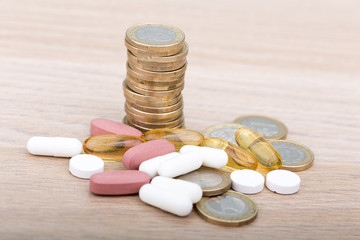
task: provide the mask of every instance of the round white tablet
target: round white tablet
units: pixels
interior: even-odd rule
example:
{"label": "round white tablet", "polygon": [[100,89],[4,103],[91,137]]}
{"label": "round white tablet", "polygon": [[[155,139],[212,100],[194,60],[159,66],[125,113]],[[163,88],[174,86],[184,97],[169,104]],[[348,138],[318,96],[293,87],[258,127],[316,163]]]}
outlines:
{"label": "round white tablet", "polygon": [[103,172],[104,168],[104,161],[100,158],[94,155],[88,154],[82,154],[74,156],[70,159],[69,164],[69,170],[71,174],[75,176],[80,178],[89,179],[92,175],[96,173]]}
{"label": "round white tablet", "polygon": [[230,177],[232,181],[232,188],[236,191],[241,193],[250,194],[255,194],[261,192],[263,189],[265,180],[263,176],[260,173],[253,170],[244,169],[242,170],[237,170],[231,173]]}
{"label": "round white tablet", "polygon": [[299,191],[301,179],[298,175],[290,171],[286,170],[274,170],[270,172],[269,172],[266,177],[266,187],[271,191],[281,194],[291,194],[295,193]]}

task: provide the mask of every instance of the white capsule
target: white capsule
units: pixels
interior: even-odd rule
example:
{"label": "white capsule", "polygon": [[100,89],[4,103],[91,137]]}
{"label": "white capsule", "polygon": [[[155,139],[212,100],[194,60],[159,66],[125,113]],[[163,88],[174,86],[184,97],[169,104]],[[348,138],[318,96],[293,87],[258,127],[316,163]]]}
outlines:
{"label": "white capsule", "polygon": [[94,155],[86,154],[82,154],[74,156],[70,159],[69,164],[69,170],[71,174],[77,177],[86,179],[90,179],[91,176],[96,173],[103,172],[104,168],[104,163],[102,159]]}
{"label": "white capsule", "polygon": [[82,145],[79,140],[75,138],[53,137],[46,137],[34,136],[29,139],[27,143],[27,148],[28,152],[34,155],[41,155],[59,157],[71,157],[80,154],[82,150]]}
{"label": "white capsule", "polygon": [[200,186],[198,184],[183,180],[177,179],[175,179],[160,176],[154,177],[151,182],[151,184],[155,186],[170,192],[172,192],[176,194],[180,194],[189,198],[193,202],[191,203],[196,203],[200,201],[202,197],[202,190]]}
{"label": "white capsule", "polygon": [[158,187],[151,184],[146,184],[141,187],[139,192],[139,196],[142,201],[148,204],[159,208],[163,210],[182,217],[190,214],[192,210],[193,205],[191,201],[188,197],[183,196],[180,194],[176,194]]}
{"label": "white capsule", "polygon": [[225,167],[228,161],[228,157],[227,153],[223,150],[214,148],[197,146],[189,145],[185,145],[180,149],[179,153],[185,153],[197,151],[201,152],[201,153],[203,157],[203,164],[201,165],[208,167],[220,169],[220,168]]}
{"label": "white capsule", "polygon": [[266,175],[266,187],[270,190],[277,193],[282,194],[293,194],[299,191],[301,181],[300,177],[296,174],[290,171],[286,170],[273,170]]}
{"label": "white capsule", "polygon": [[160,176],[173,178],[190,172],[195,170],[201,167],[202,163],[202,154],[198,151],[195,151],[187,153],[181,154],[162,163],[160,165],[158,169],[158,173]]}
{"label": "white capsule", "polygon": [[158,169],[161,163],[177,156],[181,154],[177,152],[171,152],[173,153],[166,154],[162,156],[156,157],[145,161],[140,164],[139,169],[141,171],[145,172],[150,175],[150,178],[156,177]]}

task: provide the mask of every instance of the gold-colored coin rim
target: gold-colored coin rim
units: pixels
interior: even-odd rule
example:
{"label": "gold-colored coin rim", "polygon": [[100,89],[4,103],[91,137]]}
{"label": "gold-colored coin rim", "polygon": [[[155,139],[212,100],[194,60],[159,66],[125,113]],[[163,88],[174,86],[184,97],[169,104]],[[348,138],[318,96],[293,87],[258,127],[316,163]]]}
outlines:
{"label": "gold-colored coin rim", "polygon": [[[154,83],[163,84],[168,84],[168,82],[172,82],[184,80],[185,76],[185,72],[183,75],[179,76],[175,75],[173,76],[169,75],[169,76],[164,75],[164,76],[159,75],[157,72],[151,72],[154,73],[153,77],[147,76],[148,75],[143,75],[140,73],[135,71],[130,67],[128,63],[127,64],[127,74],[129,74],[136,78],[140,79],[140,80]],[[160,72],[161,75],[164,72]]]}
{"label": "gold-colored coin rim", "polygon": [[[151,130],[152,130],[156,128],[150,128],[142,127],[130,122],[127,118],[126,115],[123,120],[123,123],[136,128],[142,132],[144,133]],[[171,129],[178,128],[184,128],[185,126],[185,122],[183,122],[177,126],[176,126]]]}
{"label": "gold-colored coin rim", "polygon": [[159,121],[151,123],[142,121],[137,118],[132,118],[132,116],[131,115],[127,115],[127,121],[138,126],[150,129],[167,128],[173,128],[177,126],[182,124],[184,121],[184,116],[182,113],[178,118],[170,121],[162,122],[164,121],[159,122]]}
{"label": "gold-colored coin rim", "polygon": [[279,132],[276,134],[270,137],[266,137],[266,138],[263,136],[266,140],[277,140],[286,139],[288,132],[288,130],[285,124],[282,122],[276,119],[265,116],[259,115],[246,115],[241,117],[236,118],[236,119],[232,122],[241,124],[242,121],[247,119],[250,118],[261,118],[274,122],[279,128]]}
{"label": "gold-colored coin rim", "polygon": [[139,110],[130,106],[126,103],[124,108],[127,115],[131,115],[131,118],[136,119],[143,120],[141,121],[151,123],[161,122],[172,121],[170,120],[177,119],[182,114],[183,110],[183,106],[171,112],[165,113],[150,113],[142,111]]}
{"label": "gold-colored coin rim", "polygon": [[160,57],[165,57],[172,56],[178,54],[182,51],[183,47],[183,46],[180,45],[176,48],[171,49],[167,50],[163,50],[159,51],[160,50],[155,51],[153,50],[147,50],[141,49],[131,45],[125,38],[125,45],[128,50],[132,52],[135,56],[140,57]]}
{"label": "gold-colored coin rim", "polygon": [[133,59],[128,58],[128,63],[131,68],[147,70],[147,71],[160,72],[168,72],[175,71],[182,68],[187,62],[186,61],[179,62],[174,65],[168,65],[152,64],[146,65],[148,64],[141,64],[137,62],[132,60]]}
{"label": "gold-colored coin rim", "polygon": [[[214,196],[222,194],[227,191],[231,188],[231,181],[229,173],[218,169],[210,168],[206,167],[202,167],[197,170],[194,171],[198,171],[205,170],[213,172],[221,177],[222,181],[217,185],[212,187],[206,188],[202,188],[203,192],[203,196]],[[182,179],[181,176],[176,178],[181,179]],[[187,176],[185,175],[187,174],[183,175],[183,176]],[[145,135],[144,138],[145,140]]]}
{"label": "gold-colored coin rim", "polygon": [[[131,61],[135,62],[141,65],[161,66],[163,67],[172,66],[176,66],[182,64],[180,63],[185,63],[186,59],[186,55],[181,58],[179,57],[175,58],[171,58],[174,60],[172,61],[153,61],[154,58],[146,58],[138,57],[128,50],[127,53],[128,60]],[[173,55],[173,56],[158,58],[159,59],[174,57],[179,55]]]}
{"label": "gold-colored coin rim", "polygon": [[123,91],[126,99],[137,100],[138,102],[149,103],[153,104],[150,106],[168,106],[173,104],[177,102],[179,97],[181,94],[174,96],[171,98],[167,97],[169,96],[159,97],[149,96],[137,93],[138,92],[135,92],[129,88],[128,88],[126,80],[124,80],[123,83]]}
{"label": "gold-colored coin rim", "polygon": [[128,51],[129,51],[136,57],[140,60],[145,62],[162,63],[170,63],[177,62],[186,58],[188,54],[189,48],[188,44],[185,42],[184,41],[184,45],[180,52],[170,56],[161,57],[149,55],[138,55],[134,54],[129,48]]}
{"label": "gold-colored coin rim", "polygon": [[128,72],[126,76],[127,81],[132,85],[134,85],[138,87],[138,88],[142,88],[147,90],[156,91],[167,91],[175,89],[179,87],[184,84],[184,80],[179,80],[171,82],[159,82],[144,81],[138,78],[131,76],[132,75]]}
{"label": "gold-colored coin rim", "polygon": [[211,137],[210,134],[216,130],[226,128],[232,128],[237,127],[237,129],[241,127],[243,127],[244,126],[238,123],[222,123],[220,124],[216,124],[209,127],[204,130],[203,133],[204,137],[207,138]]}
{"label": "gold-colored coin rim", "polygon": [[[164,100],[168,100],[174,98],[174,97],[179,95],[184,88],[184,86],[185,84],[180,85],[179,87],[171,90],[163,91],[149,90],[141,88],[135,85],[129,84],[129,82],[127,84],[127,86],[128,88],[135,92],[136,92],[141,95],[150,96],[154,97],[163,98]],[[126,78],[126,81],[129,81],[127,79]]]}
{"label": "gold-colored coin rim", "polygon": [[214,224],[226,226],[239,226],[247,224],[251,222],[256,219],[258,212],[258,207],[257,205],[252,199],[245,195],[241,193],[230,190],[223,194],[226,195],[231,195],[239,198],[246,202],[248,204],[249,210],[247,213],[239,217],[229,218],[213,214],[213,213],[209,211],[206,207],[206,203],[209,199],[218,197],[222,197],[222,195],[218,196],[208,197],[203,197],[196,205],[196,209],[200,216],[206,221],[210,222]]}
{"label": "gold-colored coin rim", "polygon": [[[183,31],[182,31],[178,28],[174,26],[162,24],[154,23],[143,23],[145,24],[140,24],[134,25],[128,28],[126,32],[126,40],[132,45],[138,48],[140,48],[146,50],[153,50],[157,51],[166,50],[177,48],[181,45],[182,46],[185,40],[185,35]],[[150,27],[148,26],[160,27],[173,31],[176,35],[174,39],[166,43],[153,43],[144,41],[136,37],[135,32],[139,29],[145,27]]]}
{"label": "gold-colored coin rim", "polygon": [[281,169],[283,169],[295,172],[306,170],[312,166],[314,161],[314,154],[312,150],[306,146],[302,144],[293,141],[285,140],[271,140],[267,141],[272,145],[273,144],[284,144],[293,145],[299,148],[305,152],[305,158],[303,161],[295,163],[288,163],[284,162],[282,157],[282,165]]}
{"label": "gold-colored coin rim", "polygon": [[184,75],[187,68],[187,63],[182,67],[176,70],[172,71],[162,72],[158,72],[146,70],[139,68],[132,68],[129,64],[129,62],[127,62],[127,69],[130,68],[131,68],[131,70],[137,73],[142,76],[148,77],[151,80],[156,80],[154,79],[162,80],[166,80],[175,79],[180,77]]}
{"label": "gold-colored coin rim", "polygon": [[173,105],[168,106],[164,107],[152,107],[142,106],[137,104],[131,103],[133,102],[126,101],[127,104],[134,108],[138,109],[138,110],[150,113],[165,113],[174,111],[182,106],[183,106],[183,102],[181,98],[178,102]]}

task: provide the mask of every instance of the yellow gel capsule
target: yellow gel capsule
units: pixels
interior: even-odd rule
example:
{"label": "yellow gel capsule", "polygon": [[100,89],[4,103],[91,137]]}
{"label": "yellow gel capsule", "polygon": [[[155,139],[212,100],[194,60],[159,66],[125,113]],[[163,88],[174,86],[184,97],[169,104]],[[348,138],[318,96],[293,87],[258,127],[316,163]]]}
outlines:
{"label": "yellow gel capsule", "polygon": [[228,161],[227,165],[223,169],[223,170],[232,172],[233,171],[240,169],[249,169],[253,170],[257,169],[258,165],[258,163],[254,155],[248,151],[245,150],[240,147],[230,143],[227,141],[219,138],[213,137],[209,137],[211,138],[207,138],[202,142],[201,146],[215,148],[223,150],[227,153],[228,157]]}
{"label": "yellow gel capsule", "polygon": [[263,137],[256,132],[251,129],[247,127],[242,127],[237,130],[235,134],[235,138],[238,144],[243,148],[250,151],[256,158],[258,162],[258,166],[262,169],[258,169],[256,170],[264,174],[264,171],[260,171],[265,169],[265,172],[281,168],[282,164],[281,158],[279,154],[271,144],[266,141]]}
{"label": "yellow gel capsule", "polygon": [[144,142],[142,138],[134,136],[126,135],[97,135],[99,136],[94,136],[87,139],[85,141],[83,144],[83,149],[85,153],[95,155],[101,158],[106,161],[106,160],[111,161],[121,161],[124,154],[128,149]]}
{"label": "yellow gel capsule", "polygon": [[160,129],[155,129],[145,132],[144,137],[146,141],[154,140],[163,138],[174,144],[175,147],[175,151],[179,151],[182,146],[187,145],[194,145],[199,146],[202,142],[204,140],[204,136],[201,133],[194,130],[184,129],[158,128]]}

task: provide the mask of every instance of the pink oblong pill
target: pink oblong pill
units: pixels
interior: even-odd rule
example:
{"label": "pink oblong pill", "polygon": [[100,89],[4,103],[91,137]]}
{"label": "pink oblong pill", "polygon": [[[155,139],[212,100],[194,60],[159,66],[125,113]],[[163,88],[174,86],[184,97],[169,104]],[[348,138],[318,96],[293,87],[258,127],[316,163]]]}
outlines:
{"label": "pink oblong pill", "polygon": [[175,152],[175,148],[173,144],[168,141],[164,139],[160,139],[156,140],[152,140],[135,146],[126,151],[124,155],[122,160],[125,167],[129,169],[138,169],[141,163],[152,158],[164,155],[173,152]]}
{"label": "pink oblong pill", "polygon": [[91,121],[90,128],[90,132],[92,136],[103,135],[111,134],[124,135],[130,135],[140,137],[142,136],[142,132],[137,129],[134,128],[125,124],[110,120],[102,118],[96,118]]}
{"label": "pink oblong pill", "polygon": [[95,174],[90,177],[90,191],[95,194],[102,195],[122,195],[133,194],[138,193],[141,187],[145,184],[150,183],[150,176],[144,172],[139,171],[135,170],[118,170],[114,171],[108,171],[100,173]]}

